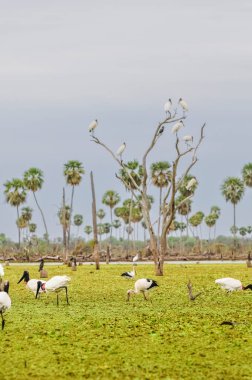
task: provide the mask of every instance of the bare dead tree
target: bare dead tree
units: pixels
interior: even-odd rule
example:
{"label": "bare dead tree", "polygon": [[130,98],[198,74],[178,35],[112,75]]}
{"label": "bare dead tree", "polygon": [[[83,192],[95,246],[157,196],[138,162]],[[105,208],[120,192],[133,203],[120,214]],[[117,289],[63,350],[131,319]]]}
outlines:
{"label": "bare dead tree", "polygon": [[[117,162],[118,166],[126,171],[130,180],[126,182],[121,175],[116,174],[116,176],[132,194],[134,199],[139,203],[138,195],[141,195],[141,207],[145,224],[146,224],[150,238],[150,249],[152,253],[154,261],[156,275],[163,275],[164,258],[167,251],[167,236],[176,213],[177,209],[185,202],[192,197],[193,192],[183,199],[179,204],[175,205],[175,198],[176,194],[182,185],[184,180],[198,160],[196,155],[200,145],[204,137],[203,132],[204,132],[205,124],[201,127],[198,142],[193,146],[187,146],[183,149],[181,148],[180,139],[176,132],[175,152],[175,156],[172,163],[172,171],[171,180],[166,192],[163,197],[161,209],[161,228],[160,244],[158,244],[157,235],[153,227],[154,223],[151,219],[148,196],[148,187],[150,183],[150,174],[147,169],[147,162],[149,155],[156,145],[164,129],[171,124],[179,122],[186,118],[185,116],[177,117],[176,109],[173,113],[169,113],[163,121],[159,122],[156,127],[150,143],[142,158],[142,170],[143,172],[140,183],[136,182],[126,164],[120,159],[116,155],[108,146],[97,137],[93,135],[91,140],[105,149],[113,158]],[[182,159],[190,157],[184,169],[180,169]],[[178,175],[179,169],[182,170]],[[134,184],[131,187],[130,183]]]}
{"label": "bare dead tree", "polygon": [[99,258],[98,240],[97,221],[96,203],[95,190],[93,176],[92,170],[90,174],[91,180],[92,200],[92,210],[93,230],[93,242],[94,244],[93,253],[95,260],[96,265],[96,269],[99,270],[100,269]]}

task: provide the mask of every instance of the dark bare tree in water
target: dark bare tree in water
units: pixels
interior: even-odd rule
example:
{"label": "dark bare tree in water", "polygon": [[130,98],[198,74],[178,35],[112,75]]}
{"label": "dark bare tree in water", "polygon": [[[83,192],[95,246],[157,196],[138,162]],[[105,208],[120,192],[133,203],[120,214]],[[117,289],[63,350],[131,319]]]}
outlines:
{"label": "dark bare tree in water", "polygon": [[[154,132],[149,145],[142,157],[141,164],[141,174],[137,180],[131,173],[121,156],[117,156],[109,147],[96,136],[92,135],[92,141],[101,146],[108,151],[117,163],[121,170],[119,173],[126,172],[130,180],[125,182],[125,177],[119,174],[116,176],[131,193],[133,198],[137,201],[140,194],[141,198],[141,207],[143,218],[148,230],[150,238],[150,249],[152,253],[154,261],[156,275],[163,275],[163,269],[164,259],[167,249],[167,235],[168,235],[177,210],[182,204],[192,197],[197,183],[195,178],[185,181],[189,173],[198,160],[197,153],[199,147],[205,135],[203,135],[205,124],[201,127],[198,141],[191,139],[191,144],[187,143],[185,138],[180,137],[181,130],[185,126],[183,121],[186,117],[185,112],[182,112],[182,116],[177,116],[176,109],[166,113],[166,117],[155,127]],[[150,154],[156,146],[158,141],[169,127],[173,127],[167,131],[171,132],[175,135],[173,152],[169,152],[171,157],[164,157],[164,161],[172,162],[170,169],[169,182],[162,196],[160,218],[160,240],[158,245],[158,237],[153,225],[157,220],[152,220],[150,212],[148,197],[151,178],[151,172],[147,167],[147,162]],[[176,195],[182,186],[186,187],[187,193],[180,202],[176,202]]]}

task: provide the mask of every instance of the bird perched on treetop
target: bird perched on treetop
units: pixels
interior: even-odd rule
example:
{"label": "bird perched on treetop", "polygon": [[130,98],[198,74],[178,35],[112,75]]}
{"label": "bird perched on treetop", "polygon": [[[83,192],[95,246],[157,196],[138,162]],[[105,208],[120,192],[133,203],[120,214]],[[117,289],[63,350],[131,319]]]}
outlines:
{"label": "bird perched on treetop", "polygon": [[186,104],[186,100],[185,102],[182,98],[180,98],[178,103],[180,103],[178,104],[182,107],[183,111],[184,112],[190,111],[189,110],[189,108],[187,102]]}
{"label": "bird perched on treetop", "polygon": [[121,159],[122,154],[126,148],[126,143],[124,142],[118,149],[116,153]]}
{"label": "bird perched on treetop", "polygon": [[172,101],[169,97],[169,99],[164,105],[164,110],[166,114],[171,112],[170,111],[170,110],[172,106]]}
{"label": "bird perched on treetop", "polygon": [[183,136],[183,139],[188,146],[190,145],[188,144],[193,142],[193,136],[191,135],[187,135]]}
{"label": "bird perched on treetop", "polygon": [[147,279],[140,279],[135,282],[135,284],[134,289],[131,289],[127,291],[127,300],[129,301],[131,293],[132,294],[136,294],[142,292],[143,296],[144,296],[145,300],[147,300],[146,293],[149,290],[154,287],[158,286],[157,282],[155,280]]}
{"label": "bird perched on treetop", "polygon": [[186,188],[189,192],[197,183],[197,182],[196,178],[191,178],[193,179],[190,179],[186,186]]}
{"label": "bird perched on treetop", "polygon": [[184,128],[184,124],[182,120],[179,121],[172,127],[171,132],[173,133],[177,133],[183,126]]}
{"label": "bird perched on treetop", "polygon": [[89,124],[88,129],[91,134],[92,132],[92,136],[96,127],[97,129],[98,124],[98,120],[96,119],[94,120]]}

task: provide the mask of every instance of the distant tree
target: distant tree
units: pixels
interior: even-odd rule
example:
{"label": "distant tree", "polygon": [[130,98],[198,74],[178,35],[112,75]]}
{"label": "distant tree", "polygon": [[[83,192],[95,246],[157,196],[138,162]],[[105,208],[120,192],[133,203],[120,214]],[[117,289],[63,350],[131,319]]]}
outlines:
{"label": "distant tree", "polygon": [[245,227],[240,227],[239,230],[239,234],[243,237],[245,237],[247,233],[247,228]]}
{"label": "distant tree", "polygon": [[242,170],[242,176],[244,183],[247,187],[252,187],[252,163],[249,163],[245,165],[244,166]]}
{"label": "distant tree", "polygon": [[[119,219],[115,219],[113,222],[113,227],[117,230],[121,227],[121,223]],[[118,236],[117,237],[118,239]]]}
{"label": "distant tree", "polygon": [[35,233],[37,228],[37,225],[34,223],[30,223],[28,227],[29,227],[29,232],[31,233]]}
{"label": "distant tree", "polygon": [[100,220],[100,223],[102,223],[102,221],[104,218],[106,214],[104,210],[103,209],[99,209],[97,212],[97,216]]}
{"label": "distant tree", "polygon": [[[20,217],[19,212],[19,206],[24,203],[25,203],[27,194],[25,186],[23,181],[19,179],[15,178],[10,181],[8,181],[4,184],[5,188],[5,191],[4,191],[7,203],[9,203],[11,206],[16,207],[17,213],[17,219],[18,221]],[[21,241],[20,233],[20,229],[19,222],[17,223],[18,231],[18,246],[20,249],[20,239]]]}
{"label": "distant tree", "polygon": [[43,222],[45,230],[45,232],[47,235],[47,239],[49,239],[49,236],[46,222],[43,211],[42,210],[39,204],[36,196],[36,192],[42,188],[44,181],[43,174],[42,170],[33,167],[24,172],[23,179],[26,188],[33,193],[33,196],[36,204],[40,212]]}
{"label": "distant tree", "polygon": [[83,216],[79,214],[75,214],[74,217],[74,225],[78,228],[77,233],[77,237],[79,234],[79,228],[83,223]]}
{"label": "distant tree", "polygon": [[118,193],[112,190],[107,190],[103,196],[102,201],[103,205],[104,204],[110,208],[110,243],[111,245],[112,237],[112,227],[111,227],[113,223],[113,214],[112,212],[114,208],[120,201],[120,197]]}
{"label": "distant tree", "polygon": [[72,186],[71,200],[70,207],[70,221],[68,227],[68,239],[67,243],[69,248],[70,238],[70,233],[72,216],[73,206],[74,191],[75,187],[79,185],[81,183],[82,177],[82,176],[85,172],[82,163],[78,161],[74,160],[69,160],[64,166],[64,174],[66,181],[66,183]]}
{"label": "distant tree", "polygon": [[226,178],[221,187],[222,194],[227,202],[231,202],[233,206],[233,229],[231,226],[233,233],[233,237],[234,245],[236,248],[236,235],[237,231],[236,226],[236,206],[240,201],[242,198],[244,194],[244,184],[242,180],[236,177],[229,177],[227,178]]}
{"label": "distant tree", "polygon": [[90,225],[86,225],[84,229],[84,232],[88,235],[88,239],[90,234],[91,234],[93,230],[91,226]]}
{"label": "distant tree", "polygon": [[210,214],[215,218],[214,231],[214,240],[216,237],[216,230],[217,220],[219,219],[221,212],[220,208],[219,207],[214,205],[214,206],[211,207]]}
{"label": "distant tree", "polygon": [[214,214],[211,213],[205,217],[205,220],[204,218],[205,223],[209,229],[209,242],[211,238],[211,228],[215,226],[217,218],[216,220],[216,218]]}

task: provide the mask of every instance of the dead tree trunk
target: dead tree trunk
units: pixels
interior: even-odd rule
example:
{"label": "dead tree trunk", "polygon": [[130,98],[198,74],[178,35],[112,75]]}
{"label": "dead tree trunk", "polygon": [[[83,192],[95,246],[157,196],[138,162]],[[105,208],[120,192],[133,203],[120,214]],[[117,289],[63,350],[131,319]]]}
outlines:
{"label": "dead tree trunk", "polygon": [[92,170],[90,174],[91,180],[92,200],[92,211],[93,231],[93,240],[94,244],[93,249],[93,255],[95,259],[96,269],[96,270],[100,270],[99,255],[98,238],[97,225],[96,206],[95,190],[94,186],[93,175]]}

